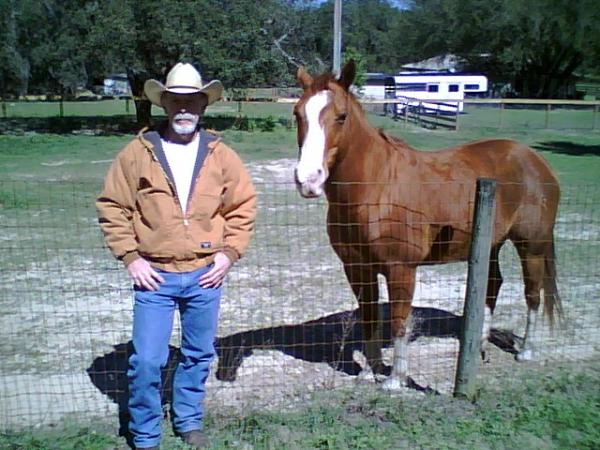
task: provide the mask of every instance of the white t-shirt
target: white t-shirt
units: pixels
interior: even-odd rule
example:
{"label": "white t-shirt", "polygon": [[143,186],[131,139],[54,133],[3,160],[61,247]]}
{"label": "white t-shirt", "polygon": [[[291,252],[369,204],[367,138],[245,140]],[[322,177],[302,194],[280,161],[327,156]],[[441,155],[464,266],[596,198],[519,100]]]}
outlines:
{"label": "white t-shirt", "polygon": [[191,185],[194,167],[197,155],[199,143],[199,132],[189,144],[180,144],[167,141],[161,139],[162,146],[167,160],[173,176],[178,197],[184,214],[186,213],[187,203]]}

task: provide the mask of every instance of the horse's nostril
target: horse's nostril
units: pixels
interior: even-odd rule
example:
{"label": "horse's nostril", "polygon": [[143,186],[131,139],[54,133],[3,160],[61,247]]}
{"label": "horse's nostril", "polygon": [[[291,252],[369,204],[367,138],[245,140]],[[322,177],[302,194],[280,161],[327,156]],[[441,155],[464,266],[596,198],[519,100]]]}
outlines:
{"label": "horse's nostril", "polygon": [[309,177],[308,181],[311,183],[316,183],[320,182],[320,178],[322,173],[322,170],[318,170],[316,173],[312,173]]}

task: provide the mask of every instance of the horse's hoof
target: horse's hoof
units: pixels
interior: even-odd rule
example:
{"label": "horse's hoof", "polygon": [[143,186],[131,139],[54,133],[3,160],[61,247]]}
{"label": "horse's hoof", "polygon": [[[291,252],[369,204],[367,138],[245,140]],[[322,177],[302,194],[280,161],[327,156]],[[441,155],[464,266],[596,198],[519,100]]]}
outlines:
{"label": "horse's hoof", "polygon": [[399,378],[390,376],[381,384],[381,389],[388,391],[398,391],[407,388],[407,384],[406,379]]}
{"label": "horse's hoof", "polygon": [[482,349],[480,353],[481,357],[483,363],[490,363],[491,359],[490,360],[490,355],[488,351]]}
{"label": "horse's hoof", "polygon": [[531,349],[525,349],[515,355],[515,360],[519,362],[522,362],[531,361],[535,359],[535,355],[533,350]]}

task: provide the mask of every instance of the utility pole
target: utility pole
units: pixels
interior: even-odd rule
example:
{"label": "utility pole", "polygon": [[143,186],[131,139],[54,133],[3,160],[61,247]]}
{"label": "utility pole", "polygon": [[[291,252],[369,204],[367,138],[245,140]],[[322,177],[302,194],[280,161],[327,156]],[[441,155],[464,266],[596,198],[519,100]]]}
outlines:
{"label": "utility pole", "polygon": [[339,76],[341,72],[341,39],[342,35],[341,24],[342,8],[342,4],[341,0],[335,0],[334,19],[333,52],[333,73],[337,76]]}

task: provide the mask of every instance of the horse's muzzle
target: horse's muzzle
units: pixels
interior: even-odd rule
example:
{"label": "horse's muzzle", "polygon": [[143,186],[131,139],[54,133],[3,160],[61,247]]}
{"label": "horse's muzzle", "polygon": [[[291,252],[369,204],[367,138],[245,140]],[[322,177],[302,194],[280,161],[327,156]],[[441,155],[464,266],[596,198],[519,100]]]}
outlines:
{"label": "horse's muzzle", "polygon": [[297,170],[294,170],[294,178],[297,190],[303,198],[316,198],[322,195],[323,192],[322,183],[309,180],[302,182],[299,180]]}

